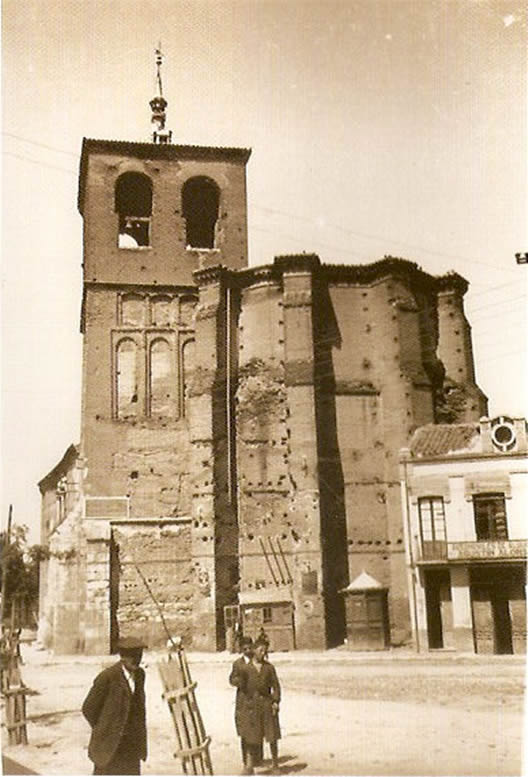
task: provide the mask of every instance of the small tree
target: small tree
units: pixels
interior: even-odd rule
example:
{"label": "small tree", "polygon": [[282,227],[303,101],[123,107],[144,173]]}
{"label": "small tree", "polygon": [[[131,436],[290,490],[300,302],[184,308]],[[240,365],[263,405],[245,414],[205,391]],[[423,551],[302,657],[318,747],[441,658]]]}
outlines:
{"label": "small tree", "polygon": [[[7,532],[0,532],[0,547],[3,570],[5,565],[5,573],[1,579],[0,585],[2,589],[4,621],[8,621],[17,613],[12,610],[19,602],[19,607],[23,607],[26,612],[37,608],[39,589],[39,565],[41,560],[46,557],[46,549],[39,545],[29,546],[27,541],[28,527],[12,525],[9,537],[9,543],[7,543]],[[26,624],[16,623],[18,627]],[[5,580],[5,591],[3,589]]]}

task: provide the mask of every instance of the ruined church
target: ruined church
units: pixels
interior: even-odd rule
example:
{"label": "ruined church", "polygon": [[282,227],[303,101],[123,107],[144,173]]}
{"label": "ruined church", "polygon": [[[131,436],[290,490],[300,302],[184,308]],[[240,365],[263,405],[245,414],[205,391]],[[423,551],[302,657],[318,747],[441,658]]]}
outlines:
{"label": "ruined church", "polygon": [[39,639],[56,653],[106,653],[114,650],[118,636],[139,635],[152,647],[163,645],[171,633],[195,650],[220,650],[230,646],[235,629],[254,635],[263,626],[276,650],[322,648],[343,644],[347,635],[344,589],[377,590],[383,595],[364,599],[363,626],[387,646],[406,643],[411,634],[398,456],[416,428],[428,423],[473,422],[486,413],[486,399],[475,383],[470,329],[462,305],[468,282],[454,272],[435,278],[405,259],[387,257],[365,265],[323,264],[315,254],[276,256],[263,266],[248,266],[246,171],[249,149],[177,145],[165,125],[166,101],[160,89],[151,102],[153,130],[150,142],[84,139],[80,163],[78,205],[83,222],[83,276],[80,326],[83,338],[81,438],[39,483],[42,499],[41,535],[49,551],[41,569]]}

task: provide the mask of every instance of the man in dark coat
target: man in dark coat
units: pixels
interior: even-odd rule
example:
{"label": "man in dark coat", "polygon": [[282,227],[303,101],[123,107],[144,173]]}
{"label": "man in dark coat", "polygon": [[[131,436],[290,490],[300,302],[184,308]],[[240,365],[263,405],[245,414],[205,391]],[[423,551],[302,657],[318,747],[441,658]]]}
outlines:
{"label": "man in dark coat", "polygon": [[245,692],[244,688],[246,683],[245,669],[251,660],[253,649],[253,643],[251,637],[243,636],[240,639],[240,649],[242,654],[233,664],[229,679],[230,684],[237,688],[235,703],[235,724],[237,733],[241,739],[241,747],[243,764],[246,768],[247,756],[248,752],[246,744],[241,732],[243,727],[242,716],[244,713],[244,696]]}
{"label": "man in dark coat", "polygon": [[240,667],[240,688],[242,692],[240,700],[239,727],[238,732],[246,747],[245,774],[254,774],[254,768],[261,757],[263,740],[269,741],[272,757],[272,773],[276,774],[280,772],[278,760],[278,741],[281,737],[279,718],[279,706],[281,698],[281,687],[274,667],[266,658],[267,646],[265,642],[257,641],[254,646],[252,659],[245,665]]}
{"label": "man in dark coat", "polygon": [[99,673],[95,679],[82,707],[82,712],[92,729],[88,752],[90,758],[94,764],[94,775],[140,775],[140,761],[147,757],[145,698],[144,686],[145,672],[140,666],[144,645],[133,637],[120,640],[118,647],[120,661]]}

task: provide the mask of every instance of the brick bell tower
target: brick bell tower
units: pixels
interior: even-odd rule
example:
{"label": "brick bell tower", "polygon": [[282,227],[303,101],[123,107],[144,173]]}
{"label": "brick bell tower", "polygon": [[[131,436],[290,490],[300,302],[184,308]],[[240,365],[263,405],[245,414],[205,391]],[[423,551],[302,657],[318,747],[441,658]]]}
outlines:
{"label": "brick bell tower", "polygon": [[215,503],[220,480],[213,463],[219,448],[226,448],[227,404],[225,359],[219,359],[223,292],[215,296],[213,283],[200,292],[192,273],[217,265],[236,270],[247,266],[246,164],[251,153],[248,149],[204,147],[172,144],[172,132],[166,129],[166,107],[161,78],[162,54],[156,50],[156,93],[150,103],[152,130],[150,142],[83,139],[77,206],[83,218],[83,292],[82,305],[83,363],[81,453],[85,466],[84,482],[86,555],[85,652],[112,650],[118,636],[138,632],[152,646],[167,638],[137,569],[138,565],[162,607],[171,632],[185,635],[200,649],[215,649],[221,642],[216,592],[218,575],[234,579],[235,573],[217,569],[215,550]]}

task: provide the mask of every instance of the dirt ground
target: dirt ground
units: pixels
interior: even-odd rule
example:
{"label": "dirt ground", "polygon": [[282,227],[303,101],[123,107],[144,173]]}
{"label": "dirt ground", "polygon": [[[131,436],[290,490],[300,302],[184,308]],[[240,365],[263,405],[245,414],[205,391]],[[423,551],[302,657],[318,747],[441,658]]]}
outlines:
{"label": "dirt ground", "polygon": [[[458,657],[449,654],[421,657],[409,653],[357,654],[339,650],[318,653],[272,654],[271,659],[276,666],[283,689],[280,717],[283,736],[279,747],[282,774],[324,775],[525,775],[526,760],[523,756],[523,719],[525,664],[518,656]],[[23,645],[23,682],[40,693],[28,698],[28,746],[7,746],[3,729],[3,754],[42,775],[90,775],[93,767],[87,757],[89,728],[79,711],[85,695],[99,669],[115,660],[111,657],[53,657],[31,645]],[[189,654],[189,662],[207,732],[212,738],[211,753],[215,774],[241,774],[239,746],[234,729],[234,690],[227,681],[233,656],[226,654]],[[156,662],[163,655],[146,654],[143,664],[147,674],[147,708],[150,755],[142,770],[145,775],[182,775],[180,760],[174,758],[175,736],[166,703],[162,699]],[[269,774],[269,760],[257,771]]]}

